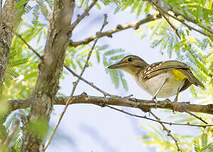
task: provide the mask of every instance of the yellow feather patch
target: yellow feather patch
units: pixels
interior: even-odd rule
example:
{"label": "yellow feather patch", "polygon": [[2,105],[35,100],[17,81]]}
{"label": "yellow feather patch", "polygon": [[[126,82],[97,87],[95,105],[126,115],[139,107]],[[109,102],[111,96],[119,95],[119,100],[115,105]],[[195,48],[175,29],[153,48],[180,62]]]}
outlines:
{"label": "yellow feather patch", "polygon": [[172,72],[175,76],[175,80],[177,81],[182,80],[186,78],[186,74],[185,76],[180,70],[172,70]]}

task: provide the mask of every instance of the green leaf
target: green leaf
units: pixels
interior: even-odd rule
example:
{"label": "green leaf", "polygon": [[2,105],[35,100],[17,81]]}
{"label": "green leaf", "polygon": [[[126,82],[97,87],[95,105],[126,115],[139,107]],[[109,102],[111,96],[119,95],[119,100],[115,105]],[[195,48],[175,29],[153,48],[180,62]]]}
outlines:
{"label": "green leaf", "polygon": [[96,51],[96,58],[98,63],[100,63],[100,55],[99,51]]}
{"label": "green leaf", "polygon": [[206,133],[204,133],[201,135],[201,139],[202,147],[207,146],[208,141],[208,137]]}
{"label": "green leaf", "polygon": [[116,61],[121,59],[126,55],[122,54],[121,55],[117,55],[110,57],[110,60],[116,60]]}
{"label": "green leaf", "polygon": [[104,54],[104,56],[108,56],[112,55],[116,53],[121,53],[125,51],[121,49],[111,49],[113,50],[106,51]]}
{"label": "green leaf", "polygon": [[121,71],[117,71],[119,72],[119,76],[121,80],[123,87],[127,92],[128,90],[128,86],[126,80],[122,77],[124,77],[123,73]]}
{"label": "green leaf", "polygon": [[24,64],[28,62],[28,58],[21,58],[23,59],[18,59],[14,60],[9,63],[11,67],[12,66],[16,66]]}

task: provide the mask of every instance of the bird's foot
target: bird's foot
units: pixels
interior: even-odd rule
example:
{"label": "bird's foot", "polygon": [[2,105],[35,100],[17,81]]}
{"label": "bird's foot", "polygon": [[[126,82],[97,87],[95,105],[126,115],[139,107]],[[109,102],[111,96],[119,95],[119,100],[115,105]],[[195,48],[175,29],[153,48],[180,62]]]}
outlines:
{"label": "bird's foot", "polygon": [[[104,100],[100,102],[99,103],[100,108],[101,107],[105,107],[107,105],[107,101],[108,101],[106,96],[104,96]],[[113,98],[115,96],[110,96]]]}
{"label": "bird's foot", "polygon": [[155,104],[155,108],[157,108],[157,99],[155,95],[152,99],[152,100]]}
{"label": "bird's foot", "polygon": [[178,104],[177,101],[175,101],[172,103],[173,107],[172,110],[174,114],[177,108],[178,108]]}
{"label": "bird's foot", "polygon": [[99,105],[101,107],[105,107],[106,105],[106,101],[102,101],[104,102],[100,102]]}

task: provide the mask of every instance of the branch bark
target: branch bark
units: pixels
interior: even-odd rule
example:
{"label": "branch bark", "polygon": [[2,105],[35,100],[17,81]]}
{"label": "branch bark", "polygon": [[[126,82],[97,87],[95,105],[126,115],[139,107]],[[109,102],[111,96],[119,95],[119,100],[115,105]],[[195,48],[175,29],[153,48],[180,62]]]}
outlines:
{"label": "branch bark", "polygon": [[[167,109],[174,110],[178,112],[184,112],[187,110],[191,112],[197,112],[202,113],[213,114],[213,104],[203,105],[192,104],[184,102],[180,102],[176,103],[175,102],[171,102],[168,100],[163,100],[158,102],[157,104],[151,100],[147,100],[131,98],[126,98],[118,97],[116,96],[107,98],[103,97],[88,96],[85,94],[83,94],[79,96],[75,96],[74,101],[73,99],[73,104],[80,103],[84,103],[100,105],[106,104],[120,106],[124,106],[136,108],[145,109],[150,109],[154,108]],[[66,100],[65,101],[63,100],[67,98],[57,98],[56,102],[53,104],[58,105],[64,105]]]}
{"label": "branch bark", "polygon": [[[59,88],[59,78],[61,74],[63,67],[65,55],[65,51],[69,43],[69,39],[71,35],[71,32],[66,30],[67,27],[69,27],[71,22],[75,5],[75,0],[55,0],[54,3],[53,16],[50,22],[48,36],[44,52],[44,56],[42,57],[41,62],[39,66],[39,74],[36,83],[34,91],[31,98],[31,103],[30,108],[31,108],[29,116],[29,121],[25,125],[24,129],[23,142],[21,151],[28,152],[34,152],[43,151],[43,141],[47,134],[48,128],[48,124],[50,115],[55,97],[56,94]],[[37,124],[41,124],[44,128],[44,134],[38,134],[34,128]]]}
{"label": "branch bark", "polygon": [[[130,98],[115,96],[108,97],[90,96],[85,93],[82,94],[77,96],[73,96],[73,99],[71,104],[92,104],[102,106],[105,104],[109,105],[122,106],[135,108],[146,109],[153,109],[157,108],[162,109],[168,109],[173,111],[175,108],[175,111],[179,112],[183,112],[187,111],[194,112],[209,114],[213,115],[213,104],[202,105],[196,104],[191,104],[187,102],[172,102],[166,99],[166,100],[159,101],[156,103],[151,100],[138,99],[134,98]],[[13,110],[25,108],[29,107],[31,103],[31,99],[28,99],[24,100],[12,100],[8,101],[9,106],[11,111]],[[56,105],[65,105],[67,100],[70,97],[57,97],[56,99],[55,97],[53,104]]]}
{"label": "branch bark", "polygon": [[134,24],[122,25],[118,25],[115,29],[109,30],[105,32],[97,32],[96,35],[86,38],[84,40],[76,42],[72,42],[74,41],[70,40],[70,45],[74,47],[79,46],[77,45],[87,44],[96,39],[107,36],[108,37],[112,37],[112,34],[128,29],[133,28],[133,29],[137,29],[142,25],[149,22],[153,21],[160,18],[160,16],[159,15],[155,16],[153,15],[151,15],[141,20]]}
{"label": "branch bark", "polygon": [[93,0],[93,1],[90,6],[86,9],[82,15],[79,15],[75,22],[71,25],[68,29],[72,31],[85,17],[89,15],[89,11],[94,7],[97,1],[98,0]]}

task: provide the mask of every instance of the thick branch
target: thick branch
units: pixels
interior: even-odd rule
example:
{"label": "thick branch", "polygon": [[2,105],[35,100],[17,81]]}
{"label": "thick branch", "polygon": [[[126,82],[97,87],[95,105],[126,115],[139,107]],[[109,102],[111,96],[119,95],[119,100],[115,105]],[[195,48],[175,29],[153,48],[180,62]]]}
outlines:
{"label": "thick branch", "polygon": [[[131,98],[123,98],[118,96],[106,97],[92,96],[88,96],[88,95],[84,93],[81,95],[77,96],[73,96],[73,99],[72,104],[89,104],[102,105],[106,104],[108,105],[123,106],[135,108],[146,109],[150,109],[154,108],[175,110],[175,111],[179,112],[183,112],[187,111],[194,112],[210,114],[213,114],[213,104],[202,105],[186,103],[187,102],[181,102],[175,103],[168,100],[163,100],[156,103],[151,100],[147,100]],[[24,108],[26,108],[30,106],[30,99],[26,99],[28,100],[10,100],[9,103],[10,109],[13,110]],[[69,97],[57,97],[55,100],[54,105],[65,105],[68,98]]]}
{"label": "thick branch", "polygon": [[107,36],[108,37],[112,37],[112,34],[128,29],[133,28],[133,29],[137,29],[142,25],[149,22],[153,21],[161,17],[157,15],[158,16],[151,15],[147,17],[146,18],[141,20],[134,24],[122,25],[118,25],[115,29],[109,30],[105,32],[97,32],[96,35],[90,37],[78,42],[72,42],[74,41],[70,40],[70,45],[74,47],[79,45],[86,44],[87,44],[92,41],[99,38]]}
{"label": "thick branch", "polygon": [[[186,110],[192,112],[197,112],[202,113],[213,114],[213,104],[203,105],[192,104],[183,102],[179,102],[177,103],[171,102],[168,100],[159,101],[157,104],[157,105],[151,100],[136,99],[132,98],[128,99],[129,98],[116,97],[112,97],[108,98],[92,96],[82,95],[78,96],[75,96],[74,101],[73,99],[73,104],[76,103],[86,103],[99,105],[103,105],[103,103],[109,104],[111,105],[124,106],[136,108],[145,109],[150,109],[154,108],[167,109],[174,110],[178,112],[185,112]],[[64,104],[66,98],[57,98],[56,102],[53,104]]]}
{"label": "thick branch", "polygon": [[[24,127],[23,143],[21,151],[28,152],[32,152],[43,151],[43,141],[47,134],[48,128],[48,124],[55,96],[59,88],[59,80],[63,67],[65,55],[65,51],[68,45],[70,36],[71,36],[72,32],[65,29],[69,27],[71,22],[75,5],[75,0],[55,0],[54,3],[54,8],[52,17],[50,21],[50,25],[48,31],[48,36],[45,47],[44,51],[44,55],[41,60],[39,68],[39,74],[36,83],[34,91],[32,95],[30,107],[29,121]],[[36,134],[32,132],[32,124],[36,124],[41,121],[45,127],[44,134],[42,135]]]}

